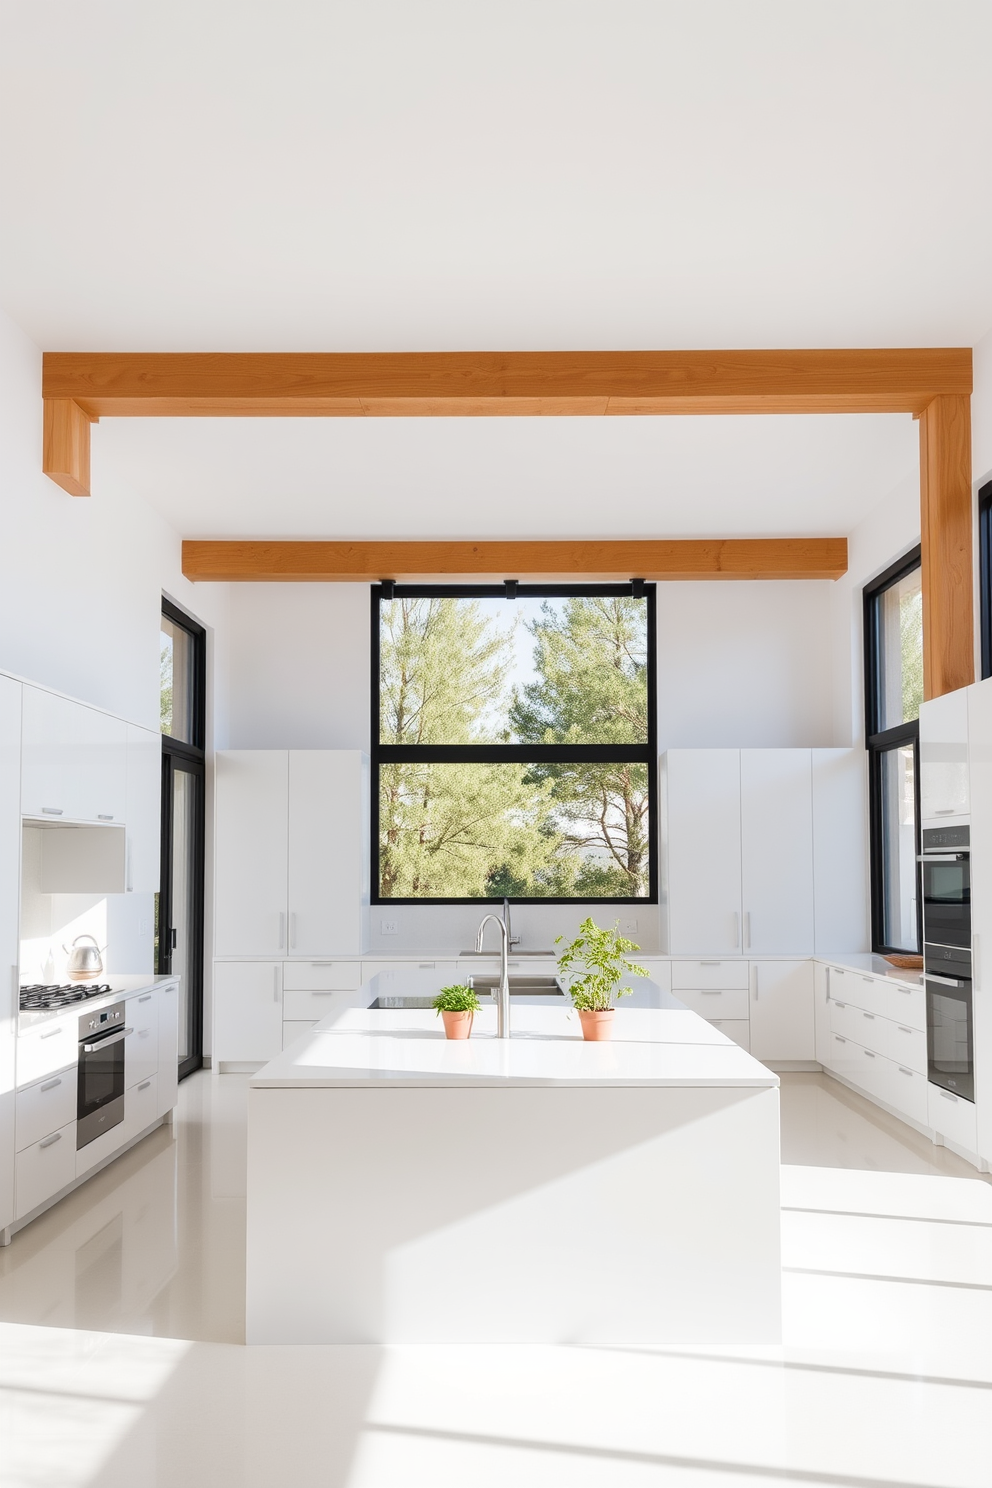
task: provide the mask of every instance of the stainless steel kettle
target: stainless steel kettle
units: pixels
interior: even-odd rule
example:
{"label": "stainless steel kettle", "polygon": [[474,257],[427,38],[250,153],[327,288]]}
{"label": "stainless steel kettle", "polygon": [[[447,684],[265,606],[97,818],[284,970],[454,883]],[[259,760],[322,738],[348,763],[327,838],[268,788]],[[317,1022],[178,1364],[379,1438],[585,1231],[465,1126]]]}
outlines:
{"label": "stainless steel kettle", "polygon": [[[77,981],[85,980],[101,975],[104,970],[101,949],[92,935],[85,934],[76,937],[70,948],[63,945],[62,949],[68,954],[67,973],[70,980]],[[81,942],[91,942],[87,946]]]}

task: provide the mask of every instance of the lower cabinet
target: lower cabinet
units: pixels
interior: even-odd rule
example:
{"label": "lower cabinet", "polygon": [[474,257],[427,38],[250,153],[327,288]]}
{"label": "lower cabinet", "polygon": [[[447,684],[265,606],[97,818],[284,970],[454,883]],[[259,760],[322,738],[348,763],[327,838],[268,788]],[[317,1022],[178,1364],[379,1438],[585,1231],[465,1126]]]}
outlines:
{"label": "lower cabinet", "polygon": [[162,1116],[174,1108],[178,1100],[178,1067],[179,1045],[178,1025],[180,1000],[178,983],[168,983],[161,986],[158,991],[158,1055],[155,1085],[157,1106],[157,1115]]}
{"label": "lower cabinet", "polygon": [[150,991],[128,1000],[126,1012],[126,1021],[131,1030],[126,1043],[125,1070],[125,1081],[128,1088],[149,1079],[158,1070],[158,997]]}
{"label": "lower cabinet", "polygon": [[214,968],[214,1021],[213,1058],[219,1066],[229,1063],[264,1063],[280,1053],[283,1045],[282,964],[269,962],[217,962]]}
{"label": "lower cabinet", "polygon": [[157,1088],[157,1075],[153,1074],[137,1084],[130,1087],[125,1094],[125,1141],[130,1141],[158,1119],[161,1113],[159,1107]]}
{"label": "lower cabinet", "polygon": [[757,961],[750,964],[750,1052],[759,1060],[775,1062],[811,1062],[816,1058],[814,1024],[814,965],[809,959],[800,961]]}
{"label": "lower cabinet", "polygon": [[977,1126],[975,1105],[936,1085],[927,1084],[927,1124],[944,1139],[971,1152],[977,1152]]}
{"label": "lower cabinet", "polygon": [[76,1127],[74,1120],[17,1153],[15,1161],[15,1218],[21,1219],[46,1200],[74,1181],[76,1174]]}
{"label": "lower cabinet", "polygon": [[77,1104],[77,1073],[74,1066],[17,1091],[15,1103],[15,1130],[16,1150],[20,1151],[39,1142],[49,1134],[75,1121]]}

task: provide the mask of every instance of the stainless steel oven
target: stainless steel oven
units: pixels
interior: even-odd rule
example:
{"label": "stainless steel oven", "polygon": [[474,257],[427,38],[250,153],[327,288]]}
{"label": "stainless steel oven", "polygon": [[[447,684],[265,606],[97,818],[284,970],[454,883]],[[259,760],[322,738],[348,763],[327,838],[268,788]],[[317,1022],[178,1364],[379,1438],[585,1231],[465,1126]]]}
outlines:
{"label": "stainless steel oven", "polygon": [[925,948],[925,975],[927,1026],[928,1081],[964,1099],[974,1101],[974,1075],[972,973],[971,952],[962,948],[927,944]]}
{"label": "stainless steel oven", "polygon": [[126,1005],[122,1002],[80,1017],[78,1025],[79,1043],[77,1086],[77,1151],[123,1121],[125,1099],[125,1041],[131,1030],[124,1026]]}
{"label": "stainless steel oven", "polygon": [[971,950],[970,829],[967,825],[923,830],[920,859],[922,878],[924,941],[930,944],[964,948]]}

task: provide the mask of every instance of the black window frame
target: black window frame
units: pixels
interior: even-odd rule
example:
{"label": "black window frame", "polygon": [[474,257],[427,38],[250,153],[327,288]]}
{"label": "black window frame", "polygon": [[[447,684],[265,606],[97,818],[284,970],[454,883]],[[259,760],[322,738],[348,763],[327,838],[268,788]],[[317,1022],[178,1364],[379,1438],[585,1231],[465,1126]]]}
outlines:
{"label": "black window frame", "polygon": [[981,678],[986,679],[992,676],[992,480],[978,489],[978,524],[981,654]]}
{"label": "black window frame", "polygon": [[203,1066],[203,1021],[205,953],[204,937],[205,859],[205,815],[206,659],[206,629],[163,596],[160,613],[191,637],[192,686],[191,733],[194,742],[190,743],[161,732],[162,756],[160,883],[158,899],[158,950],[156,970],[161,976],[172,973],[172,948],[162,930],[172,923],[171,886],[174,778],[177,768],[198,777],[198,807],[194,822],[193,845],[193,896],[194,918],[191,939],[196,948],[196,975],[188,1005],[191,1051],[179,1065],[178,1075],[181,1080]]}
{"label": "black window frame", "polygon": [[879,599],[892,586],[911,573],[921,568],[921,546],[917,545],[866,586],[863,592],[863,614],[866,747],[868,751],[871,939],[873,953],[922,953],[923,939],[921,874],[918,860],[916,865],[917,887],[916,899],[918,949],[887,944],[884,938],[885,904],[882,786],[883,755],[911,741],[914,755],[915,825],[917,860],[921,849],[921,816],[918,719],[896,725],[884,730],[879,729],[881,712],[880,683],[881,675],[880,656]]}
{"label": "black window frame", "polygon": [[[639,580],[622,583],[529,584],[509,580],[494,584],[403,584],[387,581],[371,587],[371,820],[372,878],[370,901],[373,906],[404,905],[493,905],[505,897],[384,897],[380,895],[379,770],[381,764],[416,759],[426,763],[492,762],[643,762],[648,768],[648,819],[649,893],[643,897],[625,896],[594,898],[509,896],[509,903],[522,905],[579,904],[656,905],[659,901],[658,849],[656,585]],[[645,599],[647,607],[648,742],[643,745],[397,745],[380,744],[380,604],[383,599],[420,598],[507,598],[632,597]]]}

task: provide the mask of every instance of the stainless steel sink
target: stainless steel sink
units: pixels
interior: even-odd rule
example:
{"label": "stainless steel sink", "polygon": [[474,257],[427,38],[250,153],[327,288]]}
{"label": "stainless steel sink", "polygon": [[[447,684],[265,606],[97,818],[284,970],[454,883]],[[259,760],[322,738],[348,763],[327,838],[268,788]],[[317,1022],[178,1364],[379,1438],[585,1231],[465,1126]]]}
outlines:
{"label": "stainless steel sink", "polygon": [[[511,974],[509,978],[511,998],[548,998],[563,999],[564,995],[555,977],[544,975]],[[430,1009],[433,1005],[433,997],[421,995],[382,995],[370,1004],[370,1009]],[[483,999],[499,985],[499,976],[481,974],[472,976],[469,980],[474,989]]]}
{"label": "stainless steel sink", "polygon": [[[556,959],[556,954],[554,950],[523,950],[516,949],[508,951],[510,961],[526,958]],[[476,958],[487,959],[497,959],[500,951],[492,949],[479,952],[473,949],[458,952],[458,959]]]}

